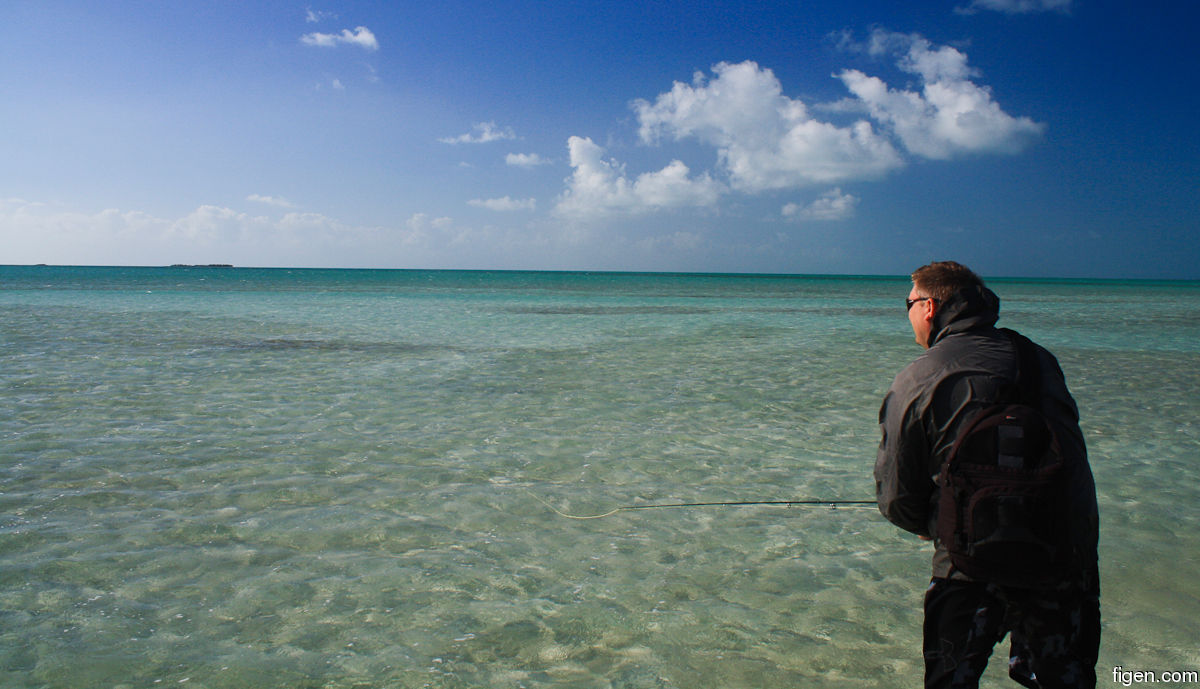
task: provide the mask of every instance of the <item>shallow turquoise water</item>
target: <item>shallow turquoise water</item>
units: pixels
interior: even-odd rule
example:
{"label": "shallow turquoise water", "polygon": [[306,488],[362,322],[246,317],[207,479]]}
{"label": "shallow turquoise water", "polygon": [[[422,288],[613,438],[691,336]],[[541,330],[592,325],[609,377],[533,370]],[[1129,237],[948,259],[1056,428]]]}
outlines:
{"label": "shallow turquoise water", "polygon": [[[625,511],[594,521],[565,519],[647,502],[871,498],[878,403],[896,371],[919,353],[901,310],[904,279],[529,273],[0,267],[0,685],[7,687],[163,686],[216,687],[890,687],[919,685],[920,598],[929,573],[926,546],[899,533],[869,508],[736,507]],[[1105,633],[1099,669],[1200,669],[1199,564],[1200,286],[1194,283],[996,282],[1004,319],[1057,352],[1081,410],[1101,497]]]}

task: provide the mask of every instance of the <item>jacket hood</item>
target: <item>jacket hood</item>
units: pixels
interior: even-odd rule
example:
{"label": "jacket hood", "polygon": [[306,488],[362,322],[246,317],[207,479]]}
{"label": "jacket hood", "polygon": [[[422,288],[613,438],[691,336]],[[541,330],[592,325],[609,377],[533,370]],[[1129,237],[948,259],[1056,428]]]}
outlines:
{"label": "jacket hood", "polygon": [[947,334],[967,331],[975,328],[994,326],[999,317],[1000,301],[998,296],[988,288],[981,286],[974,286],[959,290],[943,303],[939,303],[931,325],[930,347]]}

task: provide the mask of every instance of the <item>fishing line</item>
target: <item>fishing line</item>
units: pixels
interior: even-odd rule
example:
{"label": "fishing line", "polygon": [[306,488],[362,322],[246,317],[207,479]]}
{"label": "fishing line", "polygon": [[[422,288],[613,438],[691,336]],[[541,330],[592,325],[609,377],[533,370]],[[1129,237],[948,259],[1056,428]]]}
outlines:
{"label": "fishing line", "polygon": [[576,515],[563,512],[531,492],[533,498],[562,517],[580,520],[597,519],[607,517],[622,511],[671,508],[711,507],[724,506],[759,506],[763,505],[778,506],[821,506],[833,509],[845,506],[855,506],[860,507],[877,505],[876,500],[823,500],[811,499],[764,501],[729,501],[707,502],[656,503],[641,505],[630,505],[620,506],[601,514],[589,515]]}

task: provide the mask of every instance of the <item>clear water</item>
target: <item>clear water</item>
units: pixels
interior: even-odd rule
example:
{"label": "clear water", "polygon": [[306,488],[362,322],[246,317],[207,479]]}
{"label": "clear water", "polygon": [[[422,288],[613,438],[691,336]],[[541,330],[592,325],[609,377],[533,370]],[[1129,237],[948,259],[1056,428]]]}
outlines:
{"label": "clear water", "polygon": [[[649,502],[872,498],[877,406],[893,375],[918,353],[902,311],[904,279],[528,273],[0,267],[0,687],[24,687],[887,687],[920,686],[920,601],[928,576],[928,547],[890,526],[873,509],[752,506],[622,511],[601,519],[567,519]],[[1099,671],[1200,669],[1200,535],[1200,286],[1195,283],[995,282],[1007,323],[1055,350],[1081,408],[1101,501],[1104,638]],[[993,662],[984,684],[1004,686],[1002,663]]]}

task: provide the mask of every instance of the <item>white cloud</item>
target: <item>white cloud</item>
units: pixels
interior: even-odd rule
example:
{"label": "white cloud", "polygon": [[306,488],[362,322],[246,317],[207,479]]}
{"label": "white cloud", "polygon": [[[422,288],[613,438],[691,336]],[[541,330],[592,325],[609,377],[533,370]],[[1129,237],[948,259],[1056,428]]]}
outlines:
{"label": "white cloud", "polygon": [[285,208],[291,208],[295,205],[283,198],[256,194],[249,194],[245,200]]}
{"label": "white cloud", "polygon": [[455,254],[446,249],[470,230],[456,227],[450,218],[418,214],[392,227],[355,226],[318,213],[287,212],[279,218],[250,214],[219,206],[204,205],[178,217],[161,217],[142,212],[107,209],[96,212],[82,212],[53,205],[14,199],[0,199],[0,246],[4,247],[4,260],[15,264],[50,263],[88,265],[167,265],[173,263],[233,263],[239,265],[336,265],[387,266],[436,260],[452,265]]}
{"label": "white cloud", "polygon": [[201,245],[210,245],[216,243],[237,243],[245,240],[269,227],[271,221],[264,217],[253,216],[227,208],[209,205],[199,207],[187,215],[168,224],[165,231],[165,237],[185,240]]}
{"label": "white cloud", "polygon": [[594,218],[610,214],[634,214],[664,209],[711,206],[715,204],[724,188],[706,173],[698,177],[690,177],[690,169],[677,159],[660,171],[641,174],[632,181],[625,176],[623,165],[603,158],[604,150],[589,138],[571,136],[568,142],[570,163],[574,171],[556,208],[557,213],[564,216],[583,219]]}
{"label": "white cloud", "polygon": [[308,7],[306,14],[306,22],[311,23],[318,23],[323,20],[329,18],[336,18],[336,14],[331,12],[323,11],[315,11]]}
{"label": "white cloud", "polygon": [[391,233],[401,246],[405,248],[426,248],[437,243],[437,238],[445,234],[453,225],[453,219],[446,217],[431,217],[425,213],[415,213],[406,221],[400,229]]}
{"label": "white cloud", "polygon": [[[162,235],[169,228],[169,223],[145,213],[136,211],[126,212],[115,209],[107,209],[92,213],[83,213],[48,204],[9,198],[0,201],[0,245],[4,245],[6,262],[21,263],[54,262],[89,264],[98,262],[88,257],[113,245],[130,244],[138,246],[146,239]],[[70,260],[57,258],[66,255]]]}
{"label": "white cloud", "polygon": [[975,153],[1015,153],[1023,149],[1042,134],[1045,126],[1025,117],[1011,117],[992,99],[991,90],[970,80],[978,74],[967,65],[967,56],[951,46],[934,47],[924,37],[877,31],[872,34],[868,49],[872,54],[890,53],[898,56],[898,68],[921,79],[921,92],[893,89],[880,79],[850,68],[837,75],[874,118],[891,129],[909,152],[930,159],[948,159],[957,155]]}
{"label": "white cloud", "polygon": [[1070,13],[1072,0],[973,0],[970,4],[964,7],[958,7],[955,11],[961,14],[974,14],[980,11],[992,10],[1010,14],[1022,14],[1053,11],[1063,13]]}
{"label": "white cloud", "polygon": [[370,30],[363,26],[359,26],[353,32],[347,29],[343,29],[340,34],[331,34],[315,32],[303,35],[300,40],[306,45],[318,47],[334,47],[343,43],[357,45],[369,51],[376,51],[379,47],[376,37]]}
{"label": "white cloud", "polygon": [[536,206],[536,200],[532,198],[521,200],[517,199],[513,199],[508,196],[491,199],[473,199],[468,202],[470,206],[480,207],[495,211],[500,211],[535,210]]}
{"label": "white cloud", "polygon": [[516,138],[515,132],[510,127],[498,128],[495,122],[484,122],[475,124],[472,132],[465,133],[454,137],[447,137],[438,139],[440,143],[455,144],[467,144],[486,143],[501,140],[511,140]]}
{"label": "white cloud", "polygon": [[535,167],[541,165],[549,164],[551,162],[535,153],[527,154],[508,153],[505,160],[507,165],[521,167]]}
{"label": "white cloud", "polygon": [[697,72],[691,85],[676,82],[670,92],[660,94],[654,103],[639,99],[632,104],[639,119],[641,140],[651,144],[666,134],[677,140],[694,137],[717,148],[719,161],[735,189],[753,193],[820,183],[878,177],[902,165],[902,160],[888,140],[876,132],[865,119],[843,128],[812,118],[803,102],[783,96],[781,84],[770,70],[748,61],[736,64],[720,63],[713,68],[715,77],[710,81]]}
{"label": "white cloud", "polygon": [[443,229],[449,227],[454,221],[448,217],[441,217],[431,218],[427,213],[415,213],[406,221],[405,225],[408,229],[422,231]]}
{"label": "white cloud", "polygon": [[[1027,117],[1009,116],[993,99],[990,89],[973,81],[979,74],[968,65],[966,55],[951,46],[935,46],[921,36],[876,30],[864,44],[855,44],[849,34],[841,36],[841,47],[894,59],[900,70],[916,77],[917,90],[893,90],[881,79],[850,68],[835,75],[853,95],[820,110],[858,118],[840,126],[814,117],[804,102],[787,97],[774,73],[752,61],[716,64],[710,76],[697,72],[690,84],[679,82],[652,101],[633,100],[641,141],[653,145],[668,137],[677,141],[691,138],[716,149],[716,180],[711,172],[694,173],[678,159],[660,170],[633,177],[589,138],[571,137],[568,142],[572,174],[555,210],[560,215],[589,218],[618,213],[634,214],[674,208],[712,206],[729,191],[752,194],[848,181],[879,178],[906,165],[901,149],[915,156],[941,160],[969,154],[1018,152],[1040,137],[1045,127]],[[807,206],[791,203],[783,207],[784,216],[805,220],[835,220],[851,216],[859,199],[836,188]],[[512,154],[509,165],[523,159]]]}
{"label": "white cloud", "polygon": [[850,194],[844,194],[838,187],[824,193],[821,197],[809,204],[804,206],[794,203],[787,203],[781,211],[784,217],[800,220],[819,221],[831,221],[842,220],[853,216],[855,208],[861,199]]}

